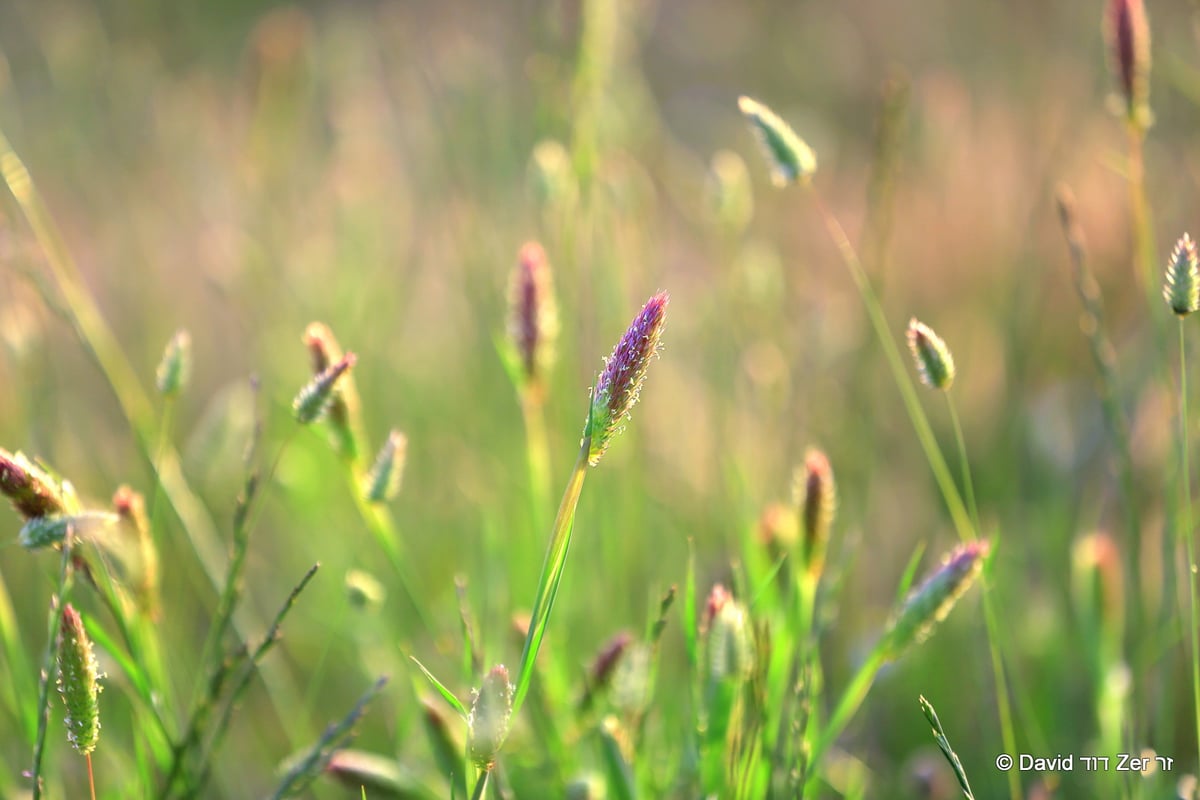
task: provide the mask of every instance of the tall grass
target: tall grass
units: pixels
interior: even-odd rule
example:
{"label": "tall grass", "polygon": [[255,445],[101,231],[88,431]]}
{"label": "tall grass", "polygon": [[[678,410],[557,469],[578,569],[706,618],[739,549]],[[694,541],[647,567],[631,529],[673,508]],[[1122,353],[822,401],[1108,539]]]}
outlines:
{"label": "tall grass", "polygon": [[[69,2],[0,17],[0,80],[0,174],[5,186],[0,264],[0,491],[13,505],[0,571],[0,797],[731,797],[1190,797],[1200,765],[1200,654],[1191,476],[1187,312],[1194,311],[1194,257],[1174,255],[1159,303],[1159,224],[1183,227],[1194,185],[1183,97],[1200,85],[1171,10],[1126,0],[1036,11],[935,4],[919,22],[889,6],[693,8],[586,0],[581,5],[459,9],[421,4],[242,8],[225,20]],[[997,770],[999,755],[1076,756],[1072,772]],[[1144,774],[1084,768],[1082,757],[1161,756]],[[1095,54],[1108,47],[1118,122],[1104,117]],[[1079,191],[1057,196],[1069,261],[1063,260],[1045,190],[1063,178]],[[1157,36],[1161,119],[1150,127],[1150,22]],[[1170,344],[1170,311],[1180,314],[1177,353]],[[756,162],[743,121],[763,145]],[[756,192],[764,177],[787,191]]]}

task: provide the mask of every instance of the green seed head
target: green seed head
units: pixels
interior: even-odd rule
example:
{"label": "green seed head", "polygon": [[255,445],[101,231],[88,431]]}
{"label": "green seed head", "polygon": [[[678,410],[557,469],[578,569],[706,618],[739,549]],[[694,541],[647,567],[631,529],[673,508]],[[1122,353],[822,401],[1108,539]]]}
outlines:
{"label": "green seed head", "polygon": [[650,361],[658,354],[665,321],[665,313],[669,298],[665,292],[660,292],[649,299],[614,349],[598,379],[592,395],[590,410],[584,434],[590,440],[588,461],[591,466],[598,464],[614,435],[620,430],[621,423],[629,417],[630,411],[638,399]]}
{"label": "green seed head", "polygon": [[364,478],[364,494],[369,503],[382,503],[393,499],[399,491],[406,459],[407,439],[404,434],[396,430],[392,430],[380,451],[371,469]]}
{"label": "green seed head", "polygon": [[[709,622],[707,637],[709,678],[712,683],[730,680],[740,681],[746,679],[753,673],[756,659],[755,652],[754,634],[749,614],[745,607],[725,593]],[[710,601],[718,594],[715,586]]]}
{"label": "green seed head", "polygon": [[1175,314],[1182,317],[1200,309],[1200,274],[1196,245],[1185,232],[1175,246],[1168,265],[1163,293],[1164,298]]}
{"label": "green seed head", "polygon": [[66,539],[69,531],[74,537],[87,537],[95,535],[120,521],[120,517],[114,513],[95,511],[84,511],[76,514],[39,517],[29,519],[19,532],[18,541],[22,547],[32,550],[61,545]]}
{"label": "green seed head", "polygon": [[352,607],[367,610],[376,611],[382,606],[386,598],[386,590],[383,585],[376,577],[369,573],[361,570],[352,569],[347,571],[345,578],[345,586],[349,602]]}
{"label": "green seed head", "polygon": [[772,181],[776,186],[783,186],[793,182],[807,183],[816,171],[817,163],[814,151],[796,134],[792,128],[765,105],[747,96],[741,96],[738,102],[739,108],[754,130],[771,167]]}
{"label": "green seed head", "polygon": [[503,665],[498,665],[489,672],[480,688],[473,693],[472,704],[468,720],[468,751],[472,762],[482,769],[489,769],[494,763],[496,756],[508,733],[515,689],[510,682],[507,670]]}
{"label": "green seed head", "polygon": [[336,386],[340,378],[347,373],[356,362],[356,356],[352,353],[348,353],[340,360],[319,373],[306,384],[293,401],[293,409],[295,417],[300,424],[310,424],[322,416],[333,400]]}
{"label": "green seed head", "polygon": [[931,389],[948,390],[951,386],[955,376],[955,364],[950,351],[943,340],[930,328],[913,317],[907,329],[907,341],[914,358],[922,382]]}
{"label": "green seed head", "polygon": [[990,547],[986,540],[979,540],[961,546],[948,555],[939,568],[908,596],[890,624],[887,635],[888,654],[892,658],[898,657],[907,647],[925,641],[941,621],[946,617],[957,601],[967,590],[980,572]]}
{"label": "green seed head", "polygon": [[67,604],[63,610],[58,651],[58,687],[67,709],[65,720],[70,744],[81,754],[89,754],[94,750],[98,741],[100,727],[98,703],[98,695],[101,690],[98,667],[91,642],[87,636],[81,618],[71,605]]}
{"label": "green seed head", "polygon": [[188,381],[191,370],[191,341],[189,333],[185,330],[178,330],[168,342],[156,373],[156,383],[158,391],[164,396],[170,397],[178,394]]}

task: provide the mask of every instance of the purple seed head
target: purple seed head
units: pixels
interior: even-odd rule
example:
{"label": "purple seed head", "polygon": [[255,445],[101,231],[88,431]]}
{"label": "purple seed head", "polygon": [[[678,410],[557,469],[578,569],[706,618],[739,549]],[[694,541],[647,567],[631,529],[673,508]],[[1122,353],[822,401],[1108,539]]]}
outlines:
{"label": "purple seed head", "polygon": [[651,297],[631,324],[607,360],[594,389],[585,435],[590,439],[588,460],[591,467],[596,465],[637,400],[651,359],[658,354],[669,296],[664,291]]}
{"label": "purple seed head", "polygon": [[[355,383],[351,374],[338,381],[325,412],[331,442],[338,454],[350,460],[356,460],[359,455],[359,443],[362,439],[360,431],[360,404]],[[322,322],[313,322],[306,329],[303,340],[310,353],[313,375],[319,375],[343,358],[343,352],[331,329]]]}
{"label": "purple seed head", "polygon": [[65,513],[66,509],[63,497],[50,478],[20,453],[12,454],[0,447],[0,492],[11,500],[14,507],[26,520],[51,515]]}
{"label": "purple seed head", "polygon": [[554,347],[558,332],[558,318],[549,264],[542,246],[536,242],[528,242],[520,250],[517,266],[510,281],[508,334],[511,346],[520,367],[520,376],[525,386],[540,387],[554,358]]}
{"label": "purple seed head", "polygon": [[957,601],[967,590],[981,571],[991,546],[986,540],[978,540],[960,546],[947,556],[940,567],[909,595],[894,618],[889,628],[889,655],[894,658],[900,655],[909,645],[922,643],[949,613]]}
{"label": "purple seed head", "polygon": [[332,402],[338,382],[355,364],[356,356],[352,353],[348,353],[336,362],[312,378],[302,389],[293,402],[293,411],[298,422],[305,425],[313,422],[324,414]]}
{"label": "purple seed head", "polygon": [[1104,19],[1104,32],[1109,54],[1109,58],[1118,86],[1122,109],[1130,121],[1144,124],[1148,111],[1149,72],[1151,63],[1150,34],[1143,0],[1110,0]]}
{"label": "purple seed head", "polygon": [[810,448],[806,453],[803,471],[797,470],[795,493],[799,508],[802,533],[804,563],[812,575],[819,575],[823,568],[825,554],[837,503],[836,487],[831,466],[824,452],[816,448]]}

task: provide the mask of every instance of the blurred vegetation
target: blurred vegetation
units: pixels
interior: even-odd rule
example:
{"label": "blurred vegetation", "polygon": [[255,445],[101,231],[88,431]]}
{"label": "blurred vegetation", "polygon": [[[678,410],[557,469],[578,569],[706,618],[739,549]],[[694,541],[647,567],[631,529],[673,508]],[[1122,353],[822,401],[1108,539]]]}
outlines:
{"label": "blurred vegetation", "polygon": [[[592,658],[618,630],[644,630],[669,586],[683,585],[691,540],[701,597],[741,559],[765,506],[788,497],[793,467],[812,443],[828,452],[841,497],[829,562],[834,594],[820,647],[828,687],[841,687],[881,630],[913,549],[945,553],[957,539],[856,294],[804,190],[775,191],[736,105],[742,92],[769,102],[817,151],[821,193],[859,246],[899,341],[910,315],[936,326],[958,362],[956,391],[985,533],[1003,531],[987,584],[1008,630],[1007,666],[1018,695],[1017,738],[1023,752],[1098,754],[1097,678],[1071,580],[1073,543],[1096,529],[1123,531],[1117,472],[1053,195],[1058,182],[1070,184],[1103,302],[1128,422],[1144,555],[1121,552],[1127,584],[1139,563],[1142,617],[1128,620],[1131,715],[1121,746],[1176,758],[1174,770],[1147,789],[1097,790],[1082,772],[1059,775],[1061,796],[1163,796],[1198,763],[1188,700],[1186,626],[1174,620],[1162,557],[1172,515],[1176,398],[1159,368],[1129,225],[1125,128],[1105,100],[1112,89],[1099,25],[1103,3],[660,2],[174,3],[56,0],[0,6],[0,124],[41,192],[85,283],[147,392],[165,345],[178,328],[191,332],[194,372],[164,428],[226,542],[258,414],[264,462],[290,441],[263,493],[247,556],[242,629],[256,637],[311,564],[322,563],[241,705],[218,757],[211,797],[260,797],[277,783],[277,766],[346,714],[381,673],[393,679],[359,723],[356,748],[395,756],[439,789],[417,695],[428,689],[406,657],[414,653],[464,701],[483,673],[463,674],[457,577],[488,665],[519,660],[513,617],[532,603],[553,508],[530,510],[522,410],[496,349],[505,332],[507,279],[525,240],[541,241],[553,268],[563,330],[545,401],[552,494],[565,482],[601,361],[644,299],[661,288],[673,296],[663,351],[629,426],[589,481],[541,665],[551,697],[574,701]],[[216,598],[106,379],[75,332],[37,241],[6,192],[0,228],[0,446],[45,460],[98,508],[124,483],[151,501],[163,581],[161,644],[174,695],[189,698]],[[992,765],[1002,748],[979,598],[968,598],[932,641],[885,670],[841,744],[869,771],[872,797],[949,797],[954,784],[916,704],[929,696],[980,797],[1002,797],[1006,780]],[[371,454],[394,427],[408,436],[403,487],[391,508],[428,628],[359,514],[342,470],[320,430],[293,431],[289,403],[311,372],[302,333],[318,319],[353,353]],[[1200,60],[1190,7],[1150,7],[1155,58],[1145,162],[1155,244],[1163,260],[1200,205]],[[41,654],[60,559],[17,547],[18,516],[0,511],[0,571],[26,652]],[[662,749],[654,785],[669,785],[688,717],[683,633],[669,615],[646,739]],[[101,796],[138,796],[134,713],[117,680],[101,696],[103,735],[94,757]],[[580,741],[565,774],[535,777],[537,745],[525,719],[510,745],[514,783],[557,797],[563,781],[602,768],[603,746]],[[55,700],[47,772],[51,797],[84,797],[85,766],[66,749]],[[0,709],[0,795],[14,796],[31,752],[11,709]],[[349,569],[371,572],[387,592],[379,609],[352,605],[343,579]],[[953,453],[953,428],[942,406],[923,394],[943,449]],[[360,796],[321,781],[318,797]]]}

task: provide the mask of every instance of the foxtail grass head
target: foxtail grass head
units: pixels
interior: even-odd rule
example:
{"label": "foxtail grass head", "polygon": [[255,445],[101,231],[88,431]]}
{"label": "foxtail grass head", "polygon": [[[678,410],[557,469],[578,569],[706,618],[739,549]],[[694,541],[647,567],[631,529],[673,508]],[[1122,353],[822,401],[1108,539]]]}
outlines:
{"label": "foxtail grass head", "polygon": [[468,752],[473,763],[481,769],[490,769],[500,748],[508,734],[515,690],[509,679],[507,668],[499,664],[489,672],[480,688],[473,692],[472,704],[468,720]]}
{"label": "foxtail grass head", "polygon": [[896,658],[912,645],[921,643],[929,637],[940,622],[944,620],[958,600],[967,590],[982,570],[984,562],[990,550],[987,540],[978,540],[960,546],[946,557],[940,567],[909,595],[893,618],[886,635],[887,656]]}
{"label": "foxtail grass head", "polygon": [[597,465],[638,399],[650,361],[658,354],[669,296],[664,292],[660,292],[649,299],[620,340],[607,360],[594,388],[584,435],[589,442],[588,463],[592,466]]}
{"label": "foxtail grass head", "polygon": [[794,499],[799,509],[803,555],[803,562],[811,576],[818,576],[822,572],[831,529],[837,506],[836,486],[832,469],[824,452],[816,448],[808,448],[803,468],[797,471],[794,489]]}
{"label": "foxtail grass head", "polygon": [[323,415],[333,402],[336,387],[340,379],[352,368],[356,361],[356,355],[349,353],[312,378],[301,390],[293,401],[293,412],[298,422],[307,425],[317,420]]}
{"label": "foxtail grass head", "polygon": [[731,597],[726,596],[710,620],[707,633],[709,680],[715,682],[730,680],[743,680],[753,673],[756,661],[755,635],[749,613],[744,605]]}
{"label": "foxtail grass head", "polygon": [[1144,128],[1150,121],[1148,100],[1149,90],[1149,74],[1151,66],[1151,47],[1150,32],[1143,0],[1109,0],[1105,14],[1103,27],[1111,68],[1117,83],[1121,111],[1128,121]]}
{"label": "foxtail grass head", "polygon": [[399,431],[391,430],[372,467],[365,477],[363,489],[365,497],[369,503],[382,503],[392,500],[398,494],[406,461],[407,437]]}
{"label": "foxtail grass head", "polygon": [[1184,233],[1177,243],[1171,255],[1167,269],[1163,294],[1164,298],[1176,315],[1183,317],[1200,309],[1200,268],[1198,264],[1197,249],[1195,244],[1188,234]]}
{"label": "foxtail grass head", "polygon": [[808,183],[818,167],[815,153],[795,132],[789,125],[765,105],[747,96],[741,96],[738,101],[739,110],[747,119],[760,143],[771,169],[772,183],[781,187],[793,182]]}
{"label": "foxtail grass head", "polygon": [[65,720],[69,741],[76,751],[84,755],[91,753],[97,745],[100,731],[98,696],[101,689],[99,682],[100,675],[92,644],[86,633],[81,617],[71,605],[67,604],[63,609],[57,654],[59,675],[58,688],[67,709]]}
{"label": "foxtail grass head", "polygon": [[955,375],[955,365],[951,352],[943,340],[928,326],[912,317],[907,330],[907,342],[916,364],[921,381],[931,389],[948,390],[952,385]]}
{"label": "foxtail grass head", "polygon": [[540,391],[553,360],[559,325],[550,267],[543,248],[536,242],[528,242],[520,249],[517,266],[510,279],[508,332],[509,344],[518,368],[517,373],[523,388]]}
{"label": "foxtail grass head", "polygon": [[27,520],[40,517],[64,513],[67,509],[64,497],[58,486],[49,476],[20,453],[12,454],[0,447],[0,493],[8,497],[19,514]]}
{"label": "foxtail grass head", "polygon": [[187,331],[181,329],[174,334],[168,343],[156,372],[156,385],[159,393],[166,397],[172,397],[178,394],[189,380],[191,369],[191,338]]}
{"label": "foxtail grass head", "polygon": [[[344,458],[354,461],[358,459],[362,440],[361,407],[355,382],[351,373],[338,381],[325,412],[331,443],[337,453]],[[309,351],[313,374],[318,376],[343,359],[343,352],[331,329],[322,322],[313,322],[307,328],[302,340]]]}

